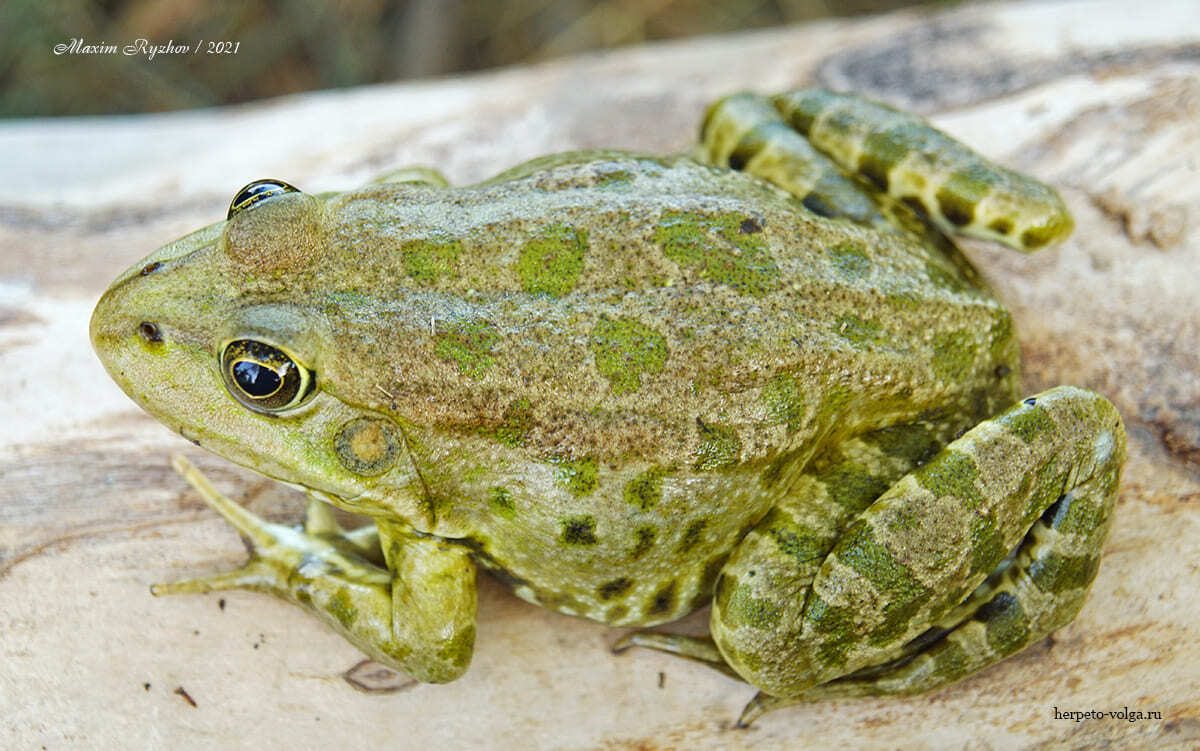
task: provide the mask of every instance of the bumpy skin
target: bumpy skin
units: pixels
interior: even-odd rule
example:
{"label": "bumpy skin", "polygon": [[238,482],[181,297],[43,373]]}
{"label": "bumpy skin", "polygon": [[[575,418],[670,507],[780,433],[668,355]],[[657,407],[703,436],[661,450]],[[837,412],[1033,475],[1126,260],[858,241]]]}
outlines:
{"label": "bumpy skin", "polygon": [[[538,159],[476,186],[448,189],[437,175],[412,171],[348,193],[311,196],[283,187],[261,201],[239,195],[228,219],[162,248],[116,280],[94,312],[91,339],[110,373],[134,400],[181,434],[242,465],[308,490],[312,497],[374,518],[375,531],[343,533],[314,502],[305,534],[264,523],[215,492],[185,463],[180,471],[257,546],[251,563],[239,572],[155,588],[162,593],[238,586],[274,592],[308,606],[371,655],[425,680],[450,680],[467,668],[474,639],[474,563],[493,569],[522,597],[550,608],[617,624],[650,625],[676,619],[715,597],[712,642],[638,633],[627,640],[714,662],[764,690],[748,712],[818,696],[926,690],[988,665],[1071,620],[1092,579],[1115,497],[1125,443],[1119,417],[1105,399],[1077,389],[1058,389],[1017,405],[1019,351],[1009,315],[937,226],[975,232],[1027,250],[1059,240],[1071,231],[1070,217],[1051,189],[988,163],[918,120],[854,97],[798,91],[769,100],[742,94],[713,105],[695,158],[584,151]],[[294,406],[250,409],[230,362],[264,344],[300,383]]]}

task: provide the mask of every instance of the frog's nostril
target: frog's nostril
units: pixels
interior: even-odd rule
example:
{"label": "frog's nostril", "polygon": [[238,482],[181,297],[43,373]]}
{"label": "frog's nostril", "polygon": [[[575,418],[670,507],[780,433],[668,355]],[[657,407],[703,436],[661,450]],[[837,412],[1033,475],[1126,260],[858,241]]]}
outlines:
{"label": "frog's nostril", "polygon": [[137,328],[138,334],[148,343],[154,344],[161,343],[163,339],[161,332],[158,326],[151,322],[141,322]]}

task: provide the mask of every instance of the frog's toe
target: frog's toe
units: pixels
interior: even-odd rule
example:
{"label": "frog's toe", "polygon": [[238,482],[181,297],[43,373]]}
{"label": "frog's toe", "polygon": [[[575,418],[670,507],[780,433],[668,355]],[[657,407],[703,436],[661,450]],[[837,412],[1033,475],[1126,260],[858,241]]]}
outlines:
{"label": "frog's toe", "polygon": [[277,542],[281,530],[295,531],[288,528],[268,522],[217,491],[206,477],[189,461],[181,455],[174,455],[171,460],[172,466],[199,495],[206,504],[220,515],[241,534],[246,538],[252,551],[270,546]]}
{"label": "frog's toe", "polygon": [[241,589],[266,590],[277,590],[286,587],[286,581],[281,581],[278,569],[266,560],[254,558],[241,568],[208,576],[154,584],[150,589],[154,596],[174,594],[198,594],[218,590]]}
{"label": "frog's toe", "polygon": [[745,706],[734,726],[735,729],[746,729],[758,718],[764,714],[771,711],[804,702],[801,698],[782,698],[769,695],[760,691]]}

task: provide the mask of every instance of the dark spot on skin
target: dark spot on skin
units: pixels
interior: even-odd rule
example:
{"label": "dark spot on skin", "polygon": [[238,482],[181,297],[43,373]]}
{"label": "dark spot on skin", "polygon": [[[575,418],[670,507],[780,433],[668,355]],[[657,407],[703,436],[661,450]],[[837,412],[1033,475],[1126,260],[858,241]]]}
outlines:
{"label": "dark spot on skin", "polygon": [[729,167],[734,170],[740,170],[744,169],[746,162],[746,158],[743,156],[735,153],[730,155],[728,162]]}
{"label": "dark spot on skin", "polygon": [[566,544],[573,545],[593,545],[597,543],[595,533],[596,521],[593,517],[585,516],[566,519],[562,520],[562,530],[561,541]]}
{"label": "dark spot on skin", "polygon": [[673,609],[676,592],[676,582],[672,581],[655,595],[650,607],[648,613],[652,615],[660,615],[668,613]]}
{"label": "dark spot on skin", "polygon": [[631,559],[636,560],[649,551],[653,546],[655,542],[657,531],[653,526],[645,526],[635,529],[635,545],[631,555]]}
{"label": "dark spot on skin", "polygon": [[741,234],[754,234],[762,232],[763,228],[757,219],[753,218],[747,218],[741,222],[739,229]]}
{"label": "dark spot on skin", "polygon": [[161,332],[157,325],[151,322],[141,322],[138,327],[138,334],[148,343],[157,344],[163,341]]}
{"label": "dark spot on skin", "polygon": [[994,373],[997,378],[1004,378],[1008,376],[1012,371],[1010,367],[1004,364],[1000,364],[994,369]]}
{"label": "dark spot on skin", "polygon": [[618,596],[626,592],[633,584],[632,580],[623,577],[604,583],[597,588],[597,594],[601,600],[608,600]]}
{"label": "dark spot on skin", "polygon": [[858,164],[858,172],[881,191],[886,193],[889,183],[888,173],[893,164],[869,154],[863,154],[860,158]]}
{"label": "dark spot on skin", "polygon": [[976,611],[975,619],[986,624],[986,635],[989,646],[1001,655],[1008,655],[1018,650],[1027,643],[1029,632],[1026,615],[1019,601],[1010,592],[1000,592]]}
{"label": "dark spot on skin", "polygon": [[677,552],[682,554],[688,552],[699,542],[704,529],[707,525],[707,519],[700,519],[690,524],[685,531],[680,541]]}
{"label": "dark spot on skin", "polygon": [[143,276],[149,275],[161,267],[161,262],[155,262],[148,264],[142,268],[140,274]]}
{"label": "dark spot on skin", "polygon": [[1009,219],[1003,218],[997,218],[988,225],[989,229],[1001,235],[1007,235],[1011,233],[1013,229],[1013,224]]}
{"label": "dark spot on skin", "polygon": [[688,606],[688,611],[697,609],[707,602],[714,592],[716,583],[728,556],[727,554],[720,554],[708,560],[703,571],[698,589]]}
{"label": "dark spot on skin", "polygon": [[925,216],[929,213],[925,204],[921,198],[913,195],[901,197],[901,202],[920,215]]}

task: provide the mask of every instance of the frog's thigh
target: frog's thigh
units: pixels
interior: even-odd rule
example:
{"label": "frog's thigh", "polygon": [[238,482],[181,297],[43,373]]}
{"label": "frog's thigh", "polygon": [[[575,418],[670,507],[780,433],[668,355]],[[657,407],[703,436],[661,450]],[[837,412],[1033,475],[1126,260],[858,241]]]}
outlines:
{"label": "frog's thigh", "polygon": [[894,198],[917,207],[945,232],[956,232],[999,242],[1027,252],[1061,241],[1073,230],[1073,220],[1055,189],[988,160],[916,116],[852,95],[814,89],[789,92],[773,97],[771,101],[786,121],[848,172],[857,173]]}
{"label": "frog's thigh", "polygon": [[767,98],[755,94],[741,93],[719,100],[710,107],[702,127],[697,157],[705,163],[742,170],[774,183],[800,199],[806,208],[821,216],[846,218],[887,228],[888,224],[867,192],[851,179],[828,157],[814,149],[807,139],[786,122]]}
{"label": "frog's thigh", "polygon": [[[953,681],[1021,649],[1069,621],[1079,609],[1096,570],[1115,499],[1125,450],[1124,430],[1114,407],[1098,394],[1062,386],[1025,401],[952,442],[925,465],[901,478],[851,523],[819,568],[810,587],[803,586],[812,562],[796,565],[794,551],[758,546],[749,557],[737,551],[718,586],[712,621],[713,635],[727,661],[739,674],[771,696],[813,699],[830,695],[919,692]],[[1020,542],[1021,548],[1007,571],[970,596]],[[845,675],[895,660],[897,667],[867,671],[826,687],[812,688]],[[931,643],[919,638],[931,628],[951,630]],[[920,652],[912,658],[909,644],[919,645]]]}
{"label": "frog's thigh", "polygon": [[[880,429],[845,440],[814,458],[786,495],[746,536],[722,570],[725,577],[717,583],[721,592],[732,593],[725,584],[731,577],[758,576],[758,582],[767,582],[766,587],[795,591],[806,589],[847,525],[898,479],[933,456],[962,427],[957,421],[940,424],[903,424]],[[738,678],[710,637],[692,637],[657,631],[633,631],[612,646],[617,653],[633,646],[650,648],[698,661]],[[731,600],[726,599],[714,606],[734,618],[763,615],[754,612],[762,600]],[[775,559],[779,552],[787,554],[784,559]]]}
{"label": "frog's thigh", "polygon": [[[431,539],[414,537],[383,521],[377,522],[378,536],[367,532],[342,532],[323,503],[311,504],[304,531],[265,521],[216,491],[194,467],[178,457],[175,465],[206,502],[248,539],[252,557],[243,568],[202,578],[153,586],[153,594],[191,593],[222,589],[248,589],[270,593],[297,603],[316,614],[372,658],[425,682],[444,682],[459,677],[469,665],[474,643],[476,601],[474,565],[464,549]],[[386,568],[374,563],[380,544]]]}

